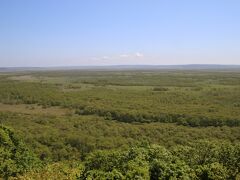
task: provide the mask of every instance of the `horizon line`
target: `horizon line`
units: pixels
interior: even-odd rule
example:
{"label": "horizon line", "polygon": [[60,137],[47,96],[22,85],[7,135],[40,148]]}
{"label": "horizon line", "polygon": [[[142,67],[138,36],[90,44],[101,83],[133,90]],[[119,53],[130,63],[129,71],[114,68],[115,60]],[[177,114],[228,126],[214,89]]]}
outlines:
{"label": "horizon line", "polygon": [[195,64],[125,64],[107,65],[63,65],[43,66],[0,66],[0,68],[66,68],[83,67],[108,67],[131,66],[164,66],[240,66],[240,64],[205,64],[207,63],[201,64],[197,63]]}

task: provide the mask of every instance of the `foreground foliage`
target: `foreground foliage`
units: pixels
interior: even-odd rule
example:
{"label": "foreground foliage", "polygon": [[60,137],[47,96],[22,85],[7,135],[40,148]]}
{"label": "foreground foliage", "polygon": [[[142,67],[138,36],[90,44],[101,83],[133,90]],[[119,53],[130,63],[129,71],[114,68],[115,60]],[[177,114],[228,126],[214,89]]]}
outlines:
{"label": "foreground foliage", "polygon": [[102,151],[93,153],[86,159],[85,166],[85,170],[80,178],[87,179],[140,179],[213,179],[235,179],[239,173],[240,167],[240,145],[222,144],[217,144],[208,142],[204,142],[196,143],[189,146],[178,146],[169,151],[163,147],[159,146],[152,146],[132,148],[126,151]]}
{"label": "foreground foliage", "polygon": [[12,113],[6,112],[4,113],[0,113],[0,122],[15,129],[21,136],[28,145],[37,155],[40,159],[46,162],[54,162],[66,160],[74,160],[83,159],[89,153],[96,150],[125,149],[130,146],[134,146],[144,141],[148,142],[151,144],[158,144],[168,148],[178,145],[188,145],[197,141],[198,140],[225,141],[233,143],[240,143],[240,127],[229,127],[225,126],[221,127],[207,127],[195,128],[177,125],[170,123],[164,123],[132,124],[106,120],[102,117],[86,115],[69,115],[57,117],[53,116]]}
{"label": "foreground foliage", "polygon": [[41,166],[40,162],[37,158],[26,146],[13,132],[13,131],[8,128],[4,126],[0,126],[0,177],[8,178],[10,176],[17,176],[15,175],[21,174],[34,168],[37,168]]}
{"label": "foreground foliage", "polygon": [[51,165],[39,171],[31,171],[23,176],[17,177],[20,179],[48,179],[46,178],[55,179],[110,179],[117,179],[121,180],[128,179],[149,179],[153,180],[162,179],[208,179],[217,180],[236,179],[239,177],[240,169],[240,145],[234,145],[226,143],[218,143],[203,141],[189,146],[177,146],[170,150],[158,145],[143,145],[136,147],[129,148],[128,150],[122,151],[117,150],[105,151],[97,151],[92,153],[80,164],[76,164],[72,163],[71,165],[61,163]]}

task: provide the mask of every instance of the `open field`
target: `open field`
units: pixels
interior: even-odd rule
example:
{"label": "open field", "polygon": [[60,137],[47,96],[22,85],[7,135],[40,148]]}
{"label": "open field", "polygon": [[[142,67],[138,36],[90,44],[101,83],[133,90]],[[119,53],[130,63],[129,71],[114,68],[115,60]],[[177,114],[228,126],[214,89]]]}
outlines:
{"label": "open field", "polygon": [[[115,177],[120,176],[136,179],[136,173],[144,179],[151,179],[153,168],[161,168],[166,173],[170,172],[162,167],[162,163],[173,168],[176,177],[188,179],[195,179],[205,173],[210,173],[212,168],[223,176],[229,179],[237,178],[239,173],[240,113],[240,72],[236,70],[230,71],[202,70],[126,70],[124,71],[71,70],[67,71],[50,71],[12,72],[0,74],[0,107],[1,137],[5,138],[9,136],[10,140],[5,141],[15,147],[10,141],[16,142],[8,132],[14,132],[39,161],[38,170],[20,170],[16,173],[10,164],[7,176],[23,175],[23,179],[35,177],[42,178],[48,174],[54,178],[70,178],[77,177],[81,179],[101,179],[107,176]],[[113,163],[109,159],[121,159],[124,163],[114,168],[108,163]],[[209,152],[211,157],[206,157],[203,152]],[[43,165],[54,169],[50,170],[42,167]],[[62,167],[66,169],[66,173],[61,172]],[[162,156],[163,151],[169,156]],[[158,153],[150,155],[153,151]],[[129,159],[123,159],[122,155]],[[149,156],[154,156],[152,160]],[[190,153],[191,157],[186,156]],[[9,128],[13,130],[5,130]],[[135,154],[134,158],[131,154]]]}
{"label": "open field", "polygon": [[139,71],[113,72],[69,71],[57,71],[45,73],[33,73],[30,75],[20,75],[16,76],[12,74],[3,78],[0,87],[1,103],[12,103],[37,104],[45,106],[59,106],[76,109],[81,114],[97,114],[101,116],[108,116],[119,121],[130,122],[170,122],[193,126],[220,126],[224,125],[231,126],[240,126],[239,122],[240,116],[239,112],[240,108],[240,76],[238,72],[220,72],[190,71],[149,71],[145,72]]}
{"label": "open field", "polygon": [[0,112],[18,113],[25,114],[42,115],[47,115],[60,116],[67,115],[73,113],[70,109],[63,108],[57,107],[52,107],[44,108],[41,106],[35,105],[17,104],[13,105],[5,104],[0,103]]}

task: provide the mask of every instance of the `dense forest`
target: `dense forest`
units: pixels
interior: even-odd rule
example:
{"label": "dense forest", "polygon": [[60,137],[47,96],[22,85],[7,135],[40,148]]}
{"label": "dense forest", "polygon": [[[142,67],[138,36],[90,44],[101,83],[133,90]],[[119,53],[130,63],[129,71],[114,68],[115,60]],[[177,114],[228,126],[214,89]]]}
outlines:
{"label": "dense forest", "polygon": [[0,73],[0,177],[5,179],[153,179],[240,179],[240,74],[238,70],[144,70],[114,71],[76,70],[62,71],[33,71]]}

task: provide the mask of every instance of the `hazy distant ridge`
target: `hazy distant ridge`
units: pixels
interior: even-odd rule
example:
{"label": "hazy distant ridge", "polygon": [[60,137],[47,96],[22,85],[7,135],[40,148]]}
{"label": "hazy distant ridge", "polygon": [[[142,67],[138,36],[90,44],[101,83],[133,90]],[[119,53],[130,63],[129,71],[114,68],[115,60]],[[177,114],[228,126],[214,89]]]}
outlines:
{"label": "hazy distant ridge", "polygon": [[156,70],[167,69],[172,70],[170,69],[181,70],[210,70],[214,70],[235,69],[240,70],[240,65],[231,65],[207,64],[189,64],[187,65],[122,65],[102,66],[66,66],[46,67],[0,67],[0,72],[4,72],[21,71],[34,71],[53,70]]}

